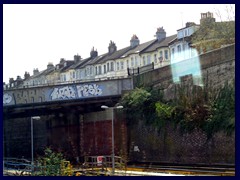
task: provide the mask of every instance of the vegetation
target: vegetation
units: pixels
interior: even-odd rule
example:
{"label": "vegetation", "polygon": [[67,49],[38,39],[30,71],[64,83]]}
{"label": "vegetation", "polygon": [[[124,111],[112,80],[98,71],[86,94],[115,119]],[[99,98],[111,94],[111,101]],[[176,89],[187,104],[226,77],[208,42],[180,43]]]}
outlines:
{"label": "vegetation", "polygon": [[219,48],[224,45],[227,45],[235,43],[235,13],[232,7],[230,6],[231,7],[226,6],[226,11],[227,17],[224,18],[227,20],[223,21],[222,18],[221,13],[218,11],[216,14],[221,21],[219,22],[215,22],[215,20],[213,17],[209,17],[205,19],[205,20],[201,22],[199,30],[198,30],[193,34],[192,38],[192,42],[193,46],[197,48],[200,51],[206,52],[207,51],[213,49]]}
{"label": "vegetation", "polygon": [[72,175],[72,168],[70,163],[64,159],[63,155],[60,153],[55,152],[51,149],[50,148],[46,148],[44,152],[44,156],[39,158],[38,159],[38,167],[40,167],[40,171],[39,171],[34,175],[53,176],[68,175]]}
{"label": "vegetation", "polygon": [[173,101],[167,102],[163,100],[163,94],[155,90],[150,89],[138,88],[127,94],[122,98],[121,103],[126,107],[127,115],[127,119],[129,124],[136,124],[139,119],[144,120],[146,124],[154,126],[160,130],[160,129],[165,127],[167,123],[172,123],[176,127],[180,127],[181,133],[187,133],[191,132],[195,128],[201,129],[207,133],[209,139],[215,133],[221,131],[226,132],[227,135],[231,135],[231,134],[235,129],[235,89],[234,84],[224,84],[226,85],[213,96],[209,91],[199,90],[193,89],[190,96],[187,94],[185,89],[181,88],[178,89],[178,98]]}

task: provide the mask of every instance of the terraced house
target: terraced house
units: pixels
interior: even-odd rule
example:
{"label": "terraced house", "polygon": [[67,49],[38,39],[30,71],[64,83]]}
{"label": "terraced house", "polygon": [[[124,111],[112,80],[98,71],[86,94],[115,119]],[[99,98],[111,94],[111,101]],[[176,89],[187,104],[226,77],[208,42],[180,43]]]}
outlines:
{"label": "terraced house", "polygon": [[[111,41],[110,42],[108,47],[106,53],[99,55],[97,49],[92,48],[89,57],[83,59],[78,55],[74,55],[74,60],[66,60],[62,57],[59,63],[55,66],[51,63],[47,65],[47,69],[39,72],[39,70],[35,68],[32,76],[28,75],[23,79],[19,76],[15,82],[11,77],[8,85],[4,84],[5,89],[10,88],[34,86],[79,82],[92,81],[97,81],[106,79],[123,78],[132,75],[169,65],[182,60],[194,57],[203,52],[203,50],[201,44],[201,38],[198,37],[204,37],[204,28],[211,28],[218,32],[220,26],[225,34],[233,28],[227,28],[227,24],[232,25],[233,23],[220,22],[216,23],[212,13],[209,12],[205,13],[201,13],[200,25],[198,25],[193,22],[187,22],[185,27],[177,30],[177,34],[168,36],[163,27],[158,27],[155,36],[156,38],[146,42],[140,43],[140,40],[136,34],[131,37],[129,46],[118,50],[115,42]],[[216,33],[206,40],[203,38],[204,42],[216,42],[216,36],[219,40],[219,33]],[[223,34],[220,40],[226,44],[235,39],[231,32],[231,37],[225,40]],[[210,24],[212,26],[206,26],[206,24]],[[212,51],[212,47],[207,49]]]}

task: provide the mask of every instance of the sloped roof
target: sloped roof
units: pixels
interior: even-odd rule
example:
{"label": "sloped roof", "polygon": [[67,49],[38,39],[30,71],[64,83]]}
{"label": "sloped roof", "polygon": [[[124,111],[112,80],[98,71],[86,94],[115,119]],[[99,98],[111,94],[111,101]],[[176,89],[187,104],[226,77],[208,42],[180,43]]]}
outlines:
{"label": "sloped roof", "polygon": [[155,42],[141,52],[141,53],[145,53],[154,51],[159,48],[162,47],[168,47],[168,44],[172,41],[177,37],[177,34],[171,36],[164,38],[166,39],[160,40],[162,41],[155,40]]}
{"label": "sloped roof", "polygon": [[103,57],[105,58],[102,58],[99,62],[99,63],[103,63],[109,60],[112,60],[120,58],[121,56],[127,52],[132,49],[129,45],[128,47],[121,49],[112,53],[113,54],[108,54],[108,53]]}
{"label": "sloped roof", "polygon": [[157,40],[155,39],[150,41],[149,41],[142,44],[140,44],[134,48],[128,51],[124,54],[120,57],[126,57],[130,55],[131,54],[139,53],[153,43],[155,43],[153,42]]}
{"label": "sloped roof", "polygon": [[81,66],[79,67],[82,68],[83,68],[87,66],[87,65],[91,65],[96,63],[101,60],[101,59],[105,57],[106,54],[104,54],[99,56],[98,56],[94,58],[90,58],[89,61]]}
{"label": "sloped roof", "polygon": [[74,60],[67,60],[63,63],[66,63],[67,61],[67,65],[62,67],[62,68],[59,69],[61,73],[62,72],[63,72],[67,70],[70,66],[74,64]]}
{"label": "sloped roof", "polygon": [[79,62],[75,63],[68,68],[68,70],[71,69],[77,69],[78,68],[89,61],[91,59],[89,56],[88,58],[80,60]]}

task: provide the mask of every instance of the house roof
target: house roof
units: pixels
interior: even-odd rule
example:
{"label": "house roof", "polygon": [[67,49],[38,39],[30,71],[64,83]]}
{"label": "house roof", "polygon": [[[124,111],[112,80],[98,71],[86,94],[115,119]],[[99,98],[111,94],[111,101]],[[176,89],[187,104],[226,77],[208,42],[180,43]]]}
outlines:
{"label": "house roof", "polygon": [[172,41],[178,36],[176,34],[168,37],[167,37],[164,39],[160,41],[159,41],[155,39],[155,42],[143,50],[141,53],[145,53],[154,51],[159,48],[162,47],[168,47],[168,44]]}
{"label": "house roof", "polygon": [[[58,70],[60,70],[60,72],[63,72],[67,70],[70,66],[74,64],[74,60],[67,60],[64,62],[64,66]],[[67,65],[65,67],[65,64],[67,61]]]}
{"label": "house roof", "polygon": [[88,65],[92,65],[96,63],[101,60],[101,59],[105,57],[106,54],[105,54],[98,56],[94,58],[90,58],[87,62],[88,63],[86,63],[79,67],[79,68],[83,68],[87,66]]}
{"label": "house roof", "polygon": [[127,52],[132,49],[129,45],[128,47],[121,49],[110,54],[109,53],[105,54],[105,55],[99,62],[99,63],[103,63],[109,60],[112,60],[120,58],[121,56]]}
{"label": "house roof", "polygon": [[80,60],[79,62],[75,63],[68,68],[68,70],[73,69],[77,69],[84,64],[88,62],[91,58],[89,56],[88,58]]}
{"label": "house roof", "polygon": [[146,48],[156,41],[156,39],[149,41],[142,44],[140,44],[134,48],[128,51],[124,54],[120,57],[126,57],[132,54],[139,53]]}

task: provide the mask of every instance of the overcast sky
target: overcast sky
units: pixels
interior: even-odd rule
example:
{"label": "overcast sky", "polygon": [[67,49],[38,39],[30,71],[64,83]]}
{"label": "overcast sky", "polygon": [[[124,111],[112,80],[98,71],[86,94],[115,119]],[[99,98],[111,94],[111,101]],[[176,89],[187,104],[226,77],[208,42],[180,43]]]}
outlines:
{"label": "overcast sky", "polygon": [[[73,60],[73,56],[78,54],[83,58],[89,57],[92,47],[97,49],[99,55],[107,52],[110,40],[115,42],[118,50],[130,45],[130,39],[134,33],[137,35],[141,43],[154,39],[157,28],[163,26],[168,36],[176,34],[178,29],[182,28],[186,22],[191,22],[200,23],[200,13],[213,12],[217,21],[222,21],[216,13],[220,12],[222,20],[226,20],[228,15],[235,18],[235,5],[230,5],[193,4],[195,5],[179,4],[175,5],[171,4],[145,4],[141,5],[135,4],[108,5],[76,4],[73,5],[69,4],[58,5],[54,4],[43,4],[39,5],[35,4],[28,5],[22,4],[15,5],[9,4],[3,4],[3,81],[8,83],[10,77],[16,78],[19,74],[23,78],[25,71],[33,75],[33,69],[38,67],[39,71],[45,70],[49,61],[55,65],[59,63],[61,57],[69,60]],[[226,8],[233,7],[234,12],[227,13]]]}

